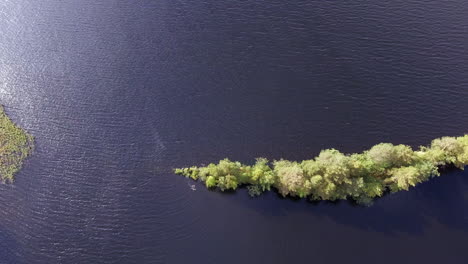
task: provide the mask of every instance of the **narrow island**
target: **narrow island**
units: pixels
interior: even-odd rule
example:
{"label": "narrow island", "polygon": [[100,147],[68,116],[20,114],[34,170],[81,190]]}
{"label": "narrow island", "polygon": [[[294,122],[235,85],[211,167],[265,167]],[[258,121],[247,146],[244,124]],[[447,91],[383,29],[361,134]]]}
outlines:
{"label": "narrow island", "polygon": [[289,196],[303,198],[307,197],[313,200],[327,200],[332,201],[349,198],[361,204],[370,204],[374,198],[379,197],[387,193],[406,190],[435,176],[440,176],[440,169],[451,167],[462,169],[468,164],[468,134],[460,137],[444,137],[433,140],[429,146],[422,146],[417,151],[406,145],[394,145],[390,143],[379,143],[363,153],[344,154],[335,149],[323,149],[318,156],[313,159],[301,161],[276,160],[270,163],[266,158],[257,158],[254,165],[246,165],[226,159],[222,160],[217,164],[212,163],[207,166],[201,167],[177,168],[174,173],[204,182],[207,188],[217,188],[222,191],[234,190],[241,186],[247,186],[250,196],[257,196],[274,188],[284,197]]}
{"label": "narrow island", "polygon": [[12,121],[6,114],[3,107],[0,105],[0,178],[3,183],[7,182],[11,183],[14,179],[14,175],[21,169],[23,162],[27,156],[29,156],[33,149],[34,144],[34,140],[32,136],[12,122]]}

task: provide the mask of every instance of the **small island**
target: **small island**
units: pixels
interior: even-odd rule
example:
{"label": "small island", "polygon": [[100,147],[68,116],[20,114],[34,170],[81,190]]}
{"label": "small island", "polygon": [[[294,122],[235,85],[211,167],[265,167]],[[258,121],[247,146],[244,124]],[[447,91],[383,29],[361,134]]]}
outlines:
{"label": "small island", "polygon": [[21,169],[23,162],[27,156],[29,156],[33,149],[34,144],[34,140],[32,136],[12,122],[12,121],[6,114],[3,107],[0,105],[0,178],[2,182],[13,182],[15,173]]}
{"label": "small island", "polygon": [[440,169],[451,167],[462,169],[468,164],[468,134],[460,137],[444,137],[433,140],[429,146],[422,146],[417,151],[406,145],[394,145],[390,143],[379,143],[363,153],[344,154],[335,149],[323,149],[316,158],[299,162],[284,160],[277,160],[270,162],[264,158],[257,158],[254,165],[246,165],[225,159],[216,164],[200,167],[179,168],[174,170],[174,173],[204,182],[207,188],[217,188],[222,191],[234,190],[243,185],[247,186],[250,196],[257,196],[264,192],[274,188],[284,197],[289,196],[303,198],[307,197],[313,200],[327,200],[332,201],[349,198],[361,204],[370,204],[374,198],[379,197],[387,193],[406,190],[435,176],[440,176]]}

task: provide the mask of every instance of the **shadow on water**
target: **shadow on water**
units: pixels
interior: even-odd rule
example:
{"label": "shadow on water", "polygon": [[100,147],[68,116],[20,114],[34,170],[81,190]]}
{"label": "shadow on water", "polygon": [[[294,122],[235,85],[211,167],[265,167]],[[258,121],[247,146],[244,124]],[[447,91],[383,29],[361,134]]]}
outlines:
{"label": "shadow on water", "polygon": [[[411,234],[422,234],[425,228],[435,221],[450,228],[462,231],[468,231],[468,182],[468,171],[457,170],[453,169],[444,172],[441,176],[421,184],[407,192],[401,192],[387,195],[377,200],[370,206],[361,206],[348,201],[329,202],[325,201],[319,202],[312,202],[302,199],[283,198],[277,192],[267,192],[256,198],[250,198],[244,188],[236,192],[237,196],[233,199],[254,210],[266,216],[283,216],[293,213],[304,213],[313,216],[327,217],[337,223],[365,230],[369,230],[392,234],[401,232]],[[223,194],[233,196],[232,192]]]}

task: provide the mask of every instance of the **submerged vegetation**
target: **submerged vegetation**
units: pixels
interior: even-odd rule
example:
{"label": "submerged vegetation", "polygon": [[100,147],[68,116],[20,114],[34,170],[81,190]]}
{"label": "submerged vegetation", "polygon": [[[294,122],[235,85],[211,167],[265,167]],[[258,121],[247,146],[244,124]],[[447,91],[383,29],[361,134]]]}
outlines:
{"label": "submerged vegetation", "polygon": [[357,202],[366,204],[388,192],[394,192],[406,190],[435,176],[439,176],[439,169],[448,166],[454,166],[463,170],[468,163],[468,134],[461,137],[443,137],[435,140],[427,147],[421,147],[415,151],[408,145],[395,145],[388,143],[381,143],[362,153],[357,154],[344,154],[335,149],[322,150],[316,158],[299,162],[284,160],[279,160],[271,162],[264,158],[258,158],[254,165],[246,165],[226,159],[222,160],[217,164],[210,164],[204,167],[195,167],[175,169],[175,173],[197,180],[203,181],[208,188],[218,188],[222,191],[236,189],[242,185],[247,185],[250,196],[256,196],[275,187],[282,196],[308,197],[312,200],[328,200],[332,201],[350,198]]}
{"label": "submerged vegetation", "polygon": [[33,148],[33,137],[13,123],[5,113],[3,107],[0,106],[0,178],[2,182],[12,182],[15,173],[20,170],[24,160],[31,152]]}

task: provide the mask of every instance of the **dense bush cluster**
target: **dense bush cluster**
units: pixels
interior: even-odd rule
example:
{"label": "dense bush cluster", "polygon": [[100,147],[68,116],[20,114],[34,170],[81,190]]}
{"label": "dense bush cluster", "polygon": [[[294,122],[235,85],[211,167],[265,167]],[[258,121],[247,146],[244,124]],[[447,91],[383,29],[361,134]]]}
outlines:
{"label": "dense bush cluster", "polygon": [[433,140],[430,146],[414,151],[411,147],[404,145],[395,145],[388,143],[381,143],[362,153],[346,155],[335,149],[322,150],[316,158],[299,162],[281,160],[270,162],[264,158],[258,158],[254,165],[250,166],[224,159],[217,164],[210,164],[204,167],[195,167],[175,169],[175,173],[197,180],[203,181],[208,188],[218,188],[222,190],[234,190],[241,185],[247,185],[249,192],[253,197],[259,195],[264,191],[274,188],[283,196],[309,197],[313,200],[334,200],[351,198],[360,203],[369,203],[373,198],[381,196],[387,191],[395,192],[408,189],[413,186],[439,174],[438,169],[444,166],[453,165],[461,169],[468,164],[468,135],[460,137],[444,137]]}
{"label": "dense bush cluster", "polygon": [[33,146],[33,137],[17,126],[11,121],[5,113],[2,107],[0,105],[0,180],[3,182],[9,182],[13,181],[14,174],[21,168],[24,159],[31,153]]}

